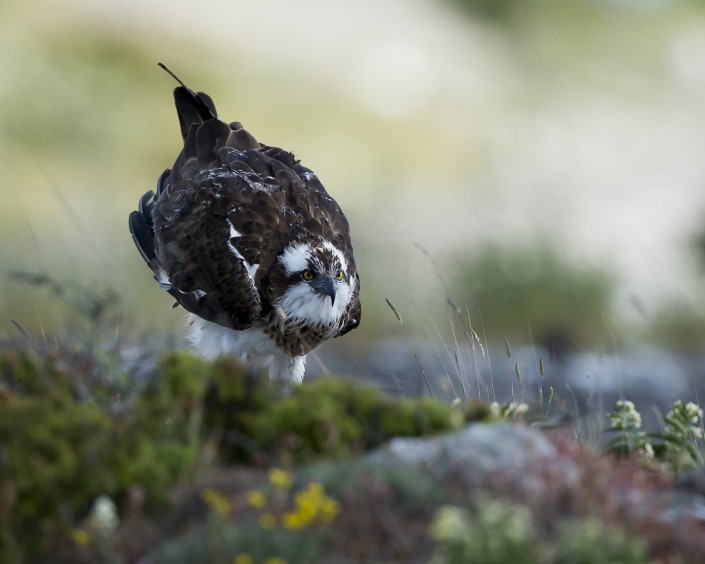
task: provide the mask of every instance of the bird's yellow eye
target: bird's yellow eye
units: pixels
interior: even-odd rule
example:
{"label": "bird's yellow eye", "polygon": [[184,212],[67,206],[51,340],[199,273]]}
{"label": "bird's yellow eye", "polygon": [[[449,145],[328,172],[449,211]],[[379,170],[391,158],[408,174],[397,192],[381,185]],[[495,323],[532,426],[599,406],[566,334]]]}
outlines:
{"label": "bird's yellow eye", "polygon": [[343,272],[341,271],[337,274],[336,278],[339,282],[340,281],[343,279]]}
{"label": "bird's yellow eye", "polygon": [[309,281],[313,280],[314,276],[313,272],[309,270],[304,270],[302,273],[302,277],[305,281]]}

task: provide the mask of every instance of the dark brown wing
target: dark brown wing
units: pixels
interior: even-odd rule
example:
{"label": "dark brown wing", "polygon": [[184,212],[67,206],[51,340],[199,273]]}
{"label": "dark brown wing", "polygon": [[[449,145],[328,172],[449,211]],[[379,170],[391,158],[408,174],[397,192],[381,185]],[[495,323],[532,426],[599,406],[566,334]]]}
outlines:
{"label": "dark brown wing", "polygon": [[231,231],[227,220],[230,195],[244,195],[252,187],[247,177],[219,169],[218,149],[229,143],[245,148],[257,142],[246,133],[239,132],[215,118],[215,108],[207,95],[194,93],[183,86],[175,89],[174,95],[185,146],[171,170],[167,170],[160,178],[155,196],[151,192],[143,195],[139,210],[130,215],[130,229],[138,249],[160,283],[183,307],[205,319],[233,329],[247,328],[260,316],[261,306],[259,295],[244,258],[238,257],[229,244]]}
{"label": "dark brown wing", "polygon": [[[185,146],[172,167],[161,176],[155,195],[149,192],[142,197],[139,210],[130,215],[130,229],[138,249],[160,283],[185,309],[207,320],[238,330],[251,326],[253,322],[269,313],[272,302],[285,290],[286,282],[277,259],[286,246],[300,240],[325,239],[332,241],[345,253],[353,270],[354,264],[347,220],[313,172],[299,163],[293,154],[279,148],[262,145],[238,123],[227,124],[217,119],[214,105],[207,95],[193,92],[182,85],[173,92]],[[359,323],[359,300],[356,290],[343,332],[348,331]]]}

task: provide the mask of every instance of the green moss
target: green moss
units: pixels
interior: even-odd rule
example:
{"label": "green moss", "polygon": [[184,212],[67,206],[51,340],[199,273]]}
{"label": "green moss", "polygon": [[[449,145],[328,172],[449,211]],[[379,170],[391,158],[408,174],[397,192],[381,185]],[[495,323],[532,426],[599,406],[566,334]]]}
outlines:
{"label": "green moss", "polygon": [[[4,511],[0,512],[0,559],[19,550],[30,555],[39,548],[36,538],[48,539],[75,525],[98,495],[105,494],[117,500],[123,499],[130,487],[139,485],[144,491],[148,508],[163,505],[173,484],[194,466],[197,450],[194,420],[198,420],[203,386],[195,375],[205,368],[190,358],[166,357],[160,367],[161,378],[152,382],[131,405],[111,404],[103,406],[85,393],[84,381],[65,369],[71,364],[50,355],[41,357],[30,351],[14,351],[0,355],[0,490],[3,494]],[[104,395],[110,383],[93,382],[92,386],[98,396]],[[15,547],[9,539],[19,539]]]}
{"label": "green moss", "polygon": [[[194,469],[202,444],[216,442],[221,463],[301,463],[323,458],[334,459],[371,449],[396,436],[416,436],[458,428],[467,421],[488,418],[489,411],[473,405],[454,407],[428,399],[394,399],[352,380],[325,378],[292,388],[288,394],[265,378],[248,373],[227,358],[211,364],[180,352],[163,355],[151,377],[138,379],[115,368],[105,375],[99,371],[100,363],[85,369],[85,362],[66,349],[43,354],[29,349],[0,352],[0,560],[17,560],[17,555],[31,556],[51,549],[52,543],[65,538],[71,529],[80,525],[97,496],[106,494],[120,505],[132,488],[139,487],[144,493],[146,511],[164,508],[175,485]],[[36,538],[45,538],[46,546],[38,545]]]}
{"label": "green moss", "polygon": [[221,462],[229,463],[257,460],[262,452],[261,443],[252,437],[253,422],[259,412],[268,413],[274,400],[275,387],[264,378],[259,378],[245,371],[231,359],[222,358],[211,365],[211,371],[204,406],[203,434],[205,439],[217,442]]}
{"label": "green moss", "polygon": [[472,409],[461,410],[433,400],[424,400],[389,397],[357,382],[343,379],[324,378],[317,381],[298,387],[288,396],[277,401],[265,412],[258,413],[252,420],[251,436],[269,452],[289,457],[299,462],[323,455],[337,457],[370,449],[396,436],[416,436],[455,429],[470,420],[484,419],[488,413]]}

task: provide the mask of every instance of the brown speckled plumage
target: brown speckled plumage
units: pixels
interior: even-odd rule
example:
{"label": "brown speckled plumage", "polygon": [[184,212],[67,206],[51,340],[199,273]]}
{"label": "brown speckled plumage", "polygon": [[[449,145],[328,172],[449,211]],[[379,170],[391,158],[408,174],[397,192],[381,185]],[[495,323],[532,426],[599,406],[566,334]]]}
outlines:
{"label": "brown speckled plumage", "polygon": [[[290,356],[303,355],[328,338],[339,336],[355,328],[360,322],[359,279],[356,271],[348,223],[338,204],[330,197],[316,175],[285,150],[261,144],[237,122],[228,124],[218,119],[213,102],[204,92],[196,94],[182,84],[173,91],[184,145],[172,168],[159,177],[156,193],[148,192],[130,217],[130,230],[137,246],[156,278],[181,306],[201,318],[236,332],[261,325],[262,331]],[[344,314],[330,326],[298,325],[276,307],[276,303],[292,284],[300,282],[300,275],[286,271],[279,256],[294,243],[316,244],[328,240],[341,252],[347,265],[352,296]],[[323,248],[315,250],[320,260],[334,268],[337,258]]]}

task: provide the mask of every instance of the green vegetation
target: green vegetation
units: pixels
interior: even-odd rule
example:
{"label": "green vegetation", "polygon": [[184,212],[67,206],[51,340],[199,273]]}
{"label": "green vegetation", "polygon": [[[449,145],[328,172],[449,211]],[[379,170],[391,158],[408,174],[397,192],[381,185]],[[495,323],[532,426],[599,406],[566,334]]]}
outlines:
{"label": "green vegetation", "polygon": [[[625,484],[605,489],[605,481],[563,484],[547,474],[556,500],[538,500],[516,494],[516,485],[498,484],[470,490],[452,480],[439,481],[426,471],[381,466],[360,455],[396,437],[412,437],[456,430],[471,422],[539,420],[544,416],[546,398],[540,399],[538,412],[517,401],[487,404],[460,399],[450,405],[431,399],[390,398],[355,381],[326,377],[288,390],[250,373],[228,358],[209,363],[182,353],[167,352],[143,363],[123,364],[124,341],[111,336],[117,313],[111,294],[65,287],[47,277],[24,275],[22,281],[47,289],[72,309],[67,337],[25,335],[22,342],[4,344],[0,350],[0,561],[127,562],[149,554],[161,562],[190,562],[204,557],[208,562],[270,563],[323,562],[338,555],[357,554],[360,561],[386,561],[423,554],[436,563],[483,561],[559,562],[646,561],[658,545],[646,544],[654,523],[646,519],[623,529],[610,524],[615,497]],[[665,417],[662,434],[639,432],[640,416],[632,404],[621,401],[610,416],[608,451],[646,466],[629,470],[631,488],[650,484],[642,472],[654,472],[663,481],[701,464],[702,414],[696,405],[676,403]],[[597,474],[600,457],[572,440],[570,446],[557,442],[562,457],[574,459],[587,475]],[[658,542],[687,549],[677,529],[664,532],[659,522]],[[405,532],[401,536],[388,528],[390,518]],[[504,341],[508,360],[513,359],[509,341]],[[543,377],[543,361],[539,358],[537,370]]]}
{"label": "green vegetation", "polygon": [[558,564],[600,564],[607,562],[625,564],[643,564],[653,561],[648,556],[647,546],[643,539],[626,532],[622,526],[615,524],[608,525],[593,519],[576,519],[561,523],[558,528],[558,540],[552,556],[546,561]]}
{"label": "green vegetation", "polygon": [[606,415],[610,425],[604,430],[612,436],[606,446],[607,451],[622,457],[629,457],[635,454],[640,454],[646,458],[661,461],[667,470],[677,475],[696,466],[702,466],[705,462],[703,455],[703,440],[704,430],[703,411],[698,404],[690,402],[684,405],[680,400],[674,402],[668,413],[662,417],[663,431],[655,433],[646,433],[639,430],[641,426],[641,416],[631,401],[618,400],[613,411]]}
{"label": "green vegetation", "polygon": [[219,458],[226,463],[304,463],[322,456],[336,458],[367,450],[395,436],[414,436],[458,428],[468,421],[491,417],[486,405],[454,407],[430,400],[392,399],[354,382],[329,378],[296,388],[287,396],[266,380],[247,374],[229,360],[209,364],[185,354],[167,354],[160,360],[156,372],[141,385],[128,374],[100,374],[97,363],[62,349],[48,353],[26,348],[4,352],[0,357],[0,442],[3,446],[0,469],[7,511],[0,513],[1,555],[30,554],[40,548],[34,541],[40,533],[50,538],[65,535],[101,494],[120,502],[128,497],[131,487],[140,486],[148,512],[166,506],[173,485],[192,474],[203,445],[217,441]]}
{"label": "green vegetation", "polygon": [[467,15],[473,17],[477,17],[488,22],[498,25],[507,25],[515,22],[517,18],[525,17],[529,14],[544,11],[549,12],[559,7],[561,3],[552,2],[552,0],[448,0],[450,4],[454,6]]}
{"label": "green vegetation", "polygon": [[586,347],[593,346],[603,341],[608,334],[604,320],[611,310],[614,285],[609,275],[598,269],[568,261],[553,247],[546,244],[539,244],[530,248],[510,249],[494,246],[484,248],[478,254],[468,257],[458,272],[454,285],[456,292],[466,303],[475,327],[479,325],[479,313],[482,317],[482,326],[490,342],[500,342],[506,338],[525,343],[531,336],[536,343],[558,337]]}
{"label": "green vegetation", "polygon": [[[428,238],[429,248],[463,254],[466,242],[445,227],[471,221],[491,238],[498,206],[476,214],[470,191],[496,190],[504,203],[515,197],[500,171],[520,171],[522,189],[547,182],[550,190],[532,192],[505,210],[512,219],[573,178],[568,172],[600,169],[621,179],[614,160],[584,160],[579,156],[603,147],[612,130],[592,117],[607,116],[629,130],[644,117],[679,109],[675,119],[698,115],[697,2],[646,3],[653,8],[630,12],[625,3],[552,0],[447,0],[473,16],[468,31],[448,33],[450,47],[437,50],[419,33],[408,45],[397,35],[327,58],[352,63],[339,73],[322,58],[299,62],[301,52],[266,54],[262,44],[223,49],[223,36],[197,32],[185,35],[177,22],[140,11],[113,17],[66,4],[55,19],[49,2],[37,5],[11,0],[0,7],[0,58],[6,71],[0,90],[0,140],[5,184],[1,318],[20,320],[0,345],[0,562],[206,562],[244,564],[348,561],[517,562],[699,562],[705,559],[703,524],[668,523],[648,504],[638,516],[624,508],[625,497],[644,500],[670,493],[675,476],[702,469],[702,411],[694,404],[674,403],[658,433],[643,433],[635,406],[622,400],[608,416],[608,457],[575,440],[575,428],[546,431],[557,456],[540,477],[507,484],[500,471],[493,481],[476,488],[423,471],[374,466],[361,455],[397,436],[413,437],[456,430],[469,423],[509,420],[528,425],[562,399],[543,389],[543,358],[537,359],[538,389],[524,394],[533,374],[513,359],[509,344],[565,337],[583,347],[600,346],[608,335],[602,317],[611,313],[614,282],[602,269],[569,262],[556,246],[541,245],[510,250],[494,246],[469,255],[450,288],[482,338],[466,333],[469,346],[505,341],[509,370],[495,369],[522,390],[510,402],[490,404],[387,397],[354,381],[326,378],[286,391],[246,372],[229,359],[209,364],[186,354],[163,352],[168,337],[156,330],[180,319],[136,255],[124,218],[178,151],[178,128],[169,95],[173,83],[154,66],[163,56],[191,86],[214,94],[223,117],[244,120],[265,142],[282,143],[311,164],[351,212],[361,269],[365,274],[368,337],[388,334],[382,287],[400,308],[390,305],[398,324],[423,312],[430,299],[417,291],[424,271],[408,239]],[[667,305],[653,317],[650,336],[678,350],[701,351],[705,313],[688,302]],[[431,85],[408,114],[378,115],[373,98],[404,83],[382,81],[386,55],[389,66]],[[119,296],[94,289],[109,281],[152,332],[138,347],[126,348]],[[586,144],[568,155],[556,150],[564,136],[541,133],[564,125]],[[45,272],[89,283],[67,288],[37,273],[6,278],[9,270]],[[25,290],[28,283],[50,289],[51,307]],[[441,256],[436,270],[448,279],[449,256]],[[460,342],[450,354],[462,374]],[[444,225],[424,222],[443,211]],[[412,217],[417,233],[398,222]],[[527,169],[518,154],[537,160]],[[554,168],[554,154],[569,166]]]}
{"label": "green vegetation", "polygon": [[[675,296],[658,306],[653,312],[647,311],[642,312],[647,318],[648,323],[645,333],[646,338],[669,349],[680,353],[697,355],[701,353],[705,339],[705,302],[700,291],[694,296]],[[705,229],[699,224],[689,238],[689,243],[686,247],[687,256],[700,272],[698,287],[702,285],[705,268]]]}
{"label": "green vegetation", "polygon": [[530,511],[526,507],[506,504],[496,500],[477,500],[472,511],[454,506],[443,506],[437,512],[431,527],[431,533],[437,544],[432,564],[459,564],[473,562],[481,562],[489,564],[500,564],[513,561],[518,564],[530,564],[538,562],[538,557],[534,531]]}
{"label": "green vegetation", "polygon": [[[210,562],[318,562],[344,554],[357,554],[360,561],[383,561],[423,553],[434,562],[640,562],[648,560],[649,546],[640,538],[652,524],[640,522],[624,530],[603,524],[602,508],[613,507],[603,485],[572,481],[570,487],[546,476],[557,496],[556,502],[517,496],[513,486],[498,484],[482,490],[469,489],[452,480],[438,482],[429,472],[380,465],[358,455],[397,436],[418,436],[457,429],[469,422],[520,419],[527,409],[523,404],[490,405],[461,402],[449,405],[429,399],[392,399],[353,381],[327,377],[286,391],[246,372],[227,359],[210,364],[185,354],[167,352],[148,373],[118,370],[116,358],[64,347],[4,346],[0,364],[0,561],[123,562],[151,553],[160,562],[189,562],[200,557]],[[664,420],[664,434],[640,435],[638,412],[627,402],[621,402],[610,416],[611,450],[625,456],[652,451],[665,464],[648,471],[677,473],[702,461],[698,448],[702,435],[702,413],[697,406],[676,404]],[[597,456],[577,445],[558,443],[563,455],[589,467]],[[401,524],[404,535],[385,528],[388,518]],[[629,475],[635,485],[649,483],[634,468]],[[556,528],[547,504],[567,522]]]}
{"label": "green vegetation", "polygon": [[274,398],[277,388],[259,378],[248,376],[232,377],[238,369],[227,361],[219,361],[213,366],[225,368],[217,371],[211,381],[211,388],[205,399],[205,430],[210,437],[218,441],[218,451],[222,460],[229,463],[261,460],[266,451],[268,460],[303,463],[321,455],[336,458],[368,450],[396,436],[417,436],[459,428],[467,422],[488,418],[492,415],[487,405],[470,403],[455,407],[429,399],[390,398],[352,380],[325,378],[292,389],[289,394]]}
{"label": "green vegetation", "polygon": [[[236,507],[229,497],[211,487],[201,491],[201,498],[207,507],[208,516],[205,526],[198,527],[184,538],[168,542],[156,553],[159,561],[185,564],[197,561],[249,563],[258,562],[311,562],[320,559],[324,541],[321,529],[335,520],[340,512],[340,503],[328,496],[321,482],[309,482],[301,488],[292,488],[293,474],[275,467],[268,472],[268,490],[250,490],[246,492],[242,507]],[[249,513],[247,522],[228,518],[235,511],[244,509]]]}
{"label": "green vegetation", "polygon": [[650,561],[645,543],[642,539],[628,534],[620,527],[607,527],[601,522],[591,519],[575,519],[561,523],[557,528],[554,544],[546,545],[539,542],[530,510],[525,506],[479,497],[468,509],[455,506],[443,506],[437,512],[431,526],[431,533],[437,544],[431,564],[466,564],[476,562],[487,564],[503,564],[509,562],[520,564],[536,564],[540,563],[559,564],[579,563],[584,564],[601,564],[605,562],[628,564],[643,564]]}
{"label": "green vegetation", "polygon": [[195,408],[203,386],[195,376],[196,361],[186,356],[175,364],[175,357],[167,358],[161,366],[159,378],[152,381],[129,403],[112,398],[113,388],[109,382],[89,381],[79,372],[66,372],[65,367],[70,360],[49,354],[41,356],[32,351],[11,351],[0,356],[0,441],[3,455],[0,461],[0,481],[3,485],[5,511],[0,519],[1,560],[15,562],[18,554],[30,554],[41,547],[35,541],[42,534],[49,538],[67,532],[72,522],[82,514],[99,495],[106,494],[117,500],[124,499],[130,488],[137,484],[144,490],[147,507],[153,509],[165,506],[174,483],[191,471],[196,460],[198,412]]}
{"label": "green vegetation", "polygon": [[702,352],[703,343],[705,343],[705,308],[703,304],[693,300],[674,300],[659,307],[655,314],[648,319],[648,324],[644,333],[645,338],[672,351],[682,354],[697,355]]}

